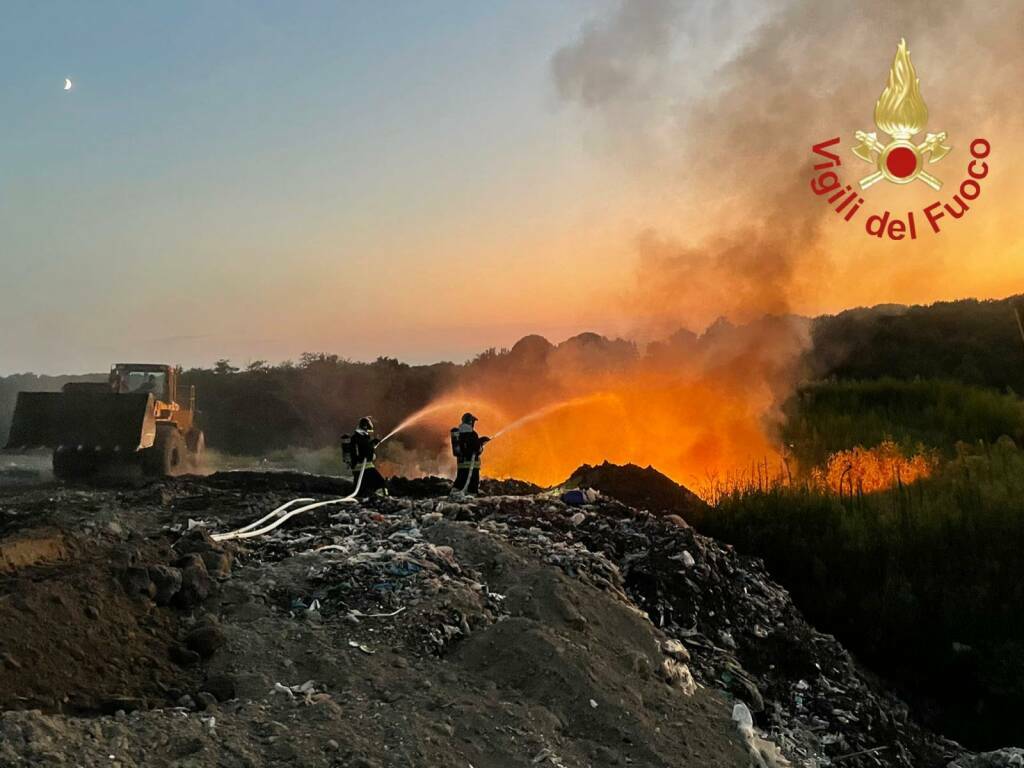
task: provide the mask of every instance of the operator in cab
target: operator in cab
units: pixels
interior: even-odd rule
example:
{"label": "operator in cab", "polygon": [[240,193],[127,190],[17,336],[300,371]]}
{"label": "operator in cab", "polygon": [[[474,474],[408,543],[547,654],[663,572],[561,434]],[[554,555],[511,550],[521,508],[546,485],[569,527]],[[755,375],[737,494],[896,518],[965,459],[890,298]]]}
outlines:
{"label": "operator in cab", "polygon": [[135,391],[137,393],[141,393],[156,394],[158,389],[156,378],[155,374],[149,374],[146,379]]}

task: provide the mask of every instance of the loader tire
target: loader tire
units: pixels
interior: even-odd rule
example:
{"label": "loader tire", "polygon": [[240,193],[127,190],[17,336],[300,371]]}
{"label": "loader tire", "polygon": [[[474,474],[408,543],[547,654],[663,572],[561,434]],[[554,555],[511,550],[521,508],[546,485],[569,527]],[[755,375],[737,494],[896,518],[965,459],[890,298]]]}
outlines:
{"label": "loader tire", "polygon": [[157,438],[153,447],[147,450],[143,460],[143,467],[145,474],[151,477],[164,477],[177,475],[183,473],[186,469],[186,463],[187,447],[181,433],[174,429],[158,432]]}

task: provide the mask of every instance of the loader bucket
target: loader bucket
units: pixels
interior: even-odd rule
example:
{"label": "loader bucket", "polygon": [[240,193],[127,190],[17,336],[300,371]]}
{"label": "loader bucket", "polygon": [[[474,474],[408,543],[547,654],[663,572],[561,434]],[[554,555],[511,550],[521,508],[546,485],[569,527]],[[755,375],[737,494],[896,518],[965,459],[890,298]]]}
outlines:
{"label": "loader bucket", "polygon": [[114,451],[130,453],[153,446],[156,434],[153,396],[149,394],[78,391],[56,392],[20,392],[18,396],[6,448],[13,449],[44,447],[94,451]]}

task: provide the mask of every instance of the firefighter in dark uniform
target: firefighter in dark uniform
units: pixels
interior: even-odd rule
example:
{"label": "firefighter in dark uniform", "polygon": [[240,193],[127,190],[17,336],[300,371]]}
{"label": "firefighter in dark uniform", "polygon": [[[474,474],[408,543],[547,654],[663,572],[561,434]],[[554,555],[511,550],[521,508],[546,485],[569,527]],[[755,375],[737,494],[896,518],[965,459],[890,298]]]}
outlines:
{"label": "firefighter in dark uniform", "polygon": [[351,467],[357,483],[361,471],[362,479],[358,494],[359,498],[366,498],[380,491],[387,496],[387,482],[375,467],[376,448],[380,440],[374,437],[374,428],[370,417],[365,417],[359,420],[358,426],[351,438]]}
{"label": "firefighter in dark uniform", "polygon": [[460,426],[452,429],[452,445],[457,461],[457,473],[451,492],[475,494],[479,493],[481,454],[486,443],[490,441],[490,437],[480,437],[475,429],[475,423],[479,420],[472,414],[468,412],[463,415]]}

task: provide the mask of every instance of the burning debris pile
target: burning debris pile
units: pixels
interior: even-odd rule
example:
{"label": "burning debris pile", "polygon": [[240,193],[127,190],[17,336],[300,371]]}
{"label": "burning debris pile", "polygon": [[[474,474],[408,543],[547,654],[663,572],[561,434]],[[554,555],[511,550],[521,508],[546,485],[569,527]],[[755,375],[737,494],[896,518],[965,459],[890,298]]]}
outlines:
{"label": "burning debris pile", "polygon": [[606,462],[599,466],[581,465],[564,484],[568,487],[592,488],[637,509],[647,510],[652,512],[682,515],[687,521],[706,513],[708,505],[695,494],[649,466],[642,468],[632,464],[616,465]]}
{"label": "burning debris pile", "polygon": [[[760,564],[693,532],[677,515],[651,515],[599,494],[584,505],[564,503],[555,492],[462,499],[433,495],[435,480],[406,481],[406,495],[314,511],[262,536],[237,544],[214,544],[207,532],[235,529],[295,495],[336,482],[299,475],[235,473],[171,481],[135,491],[11,490],[0,497],[0,536],[5,547],[43,529],[62,543],[9,563],[0,606],[9,611],[0,640],[4,662],[31,668],[40,689],[30,701],[6,697],[0,721],[0,765],[274,765],[675,766],[941,766],[1008,765],[1013,762],[975,763],[957,746],[915,726],[902,704],[862,674],[835,640],[812,630]],[[25,654],[42,628],[15,619],[29,584],[96,595],[97,612],[61,612],[53,647],[31,660]],[[102,706],[72,706],[89,687],[105,691]],[[60,676],[69,666],[95,669],[93,678]],[[106,645],[79,645],[91,632]]]}

